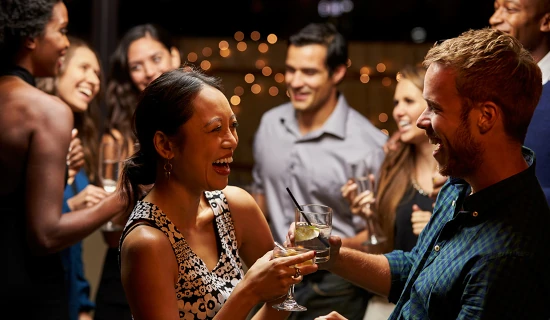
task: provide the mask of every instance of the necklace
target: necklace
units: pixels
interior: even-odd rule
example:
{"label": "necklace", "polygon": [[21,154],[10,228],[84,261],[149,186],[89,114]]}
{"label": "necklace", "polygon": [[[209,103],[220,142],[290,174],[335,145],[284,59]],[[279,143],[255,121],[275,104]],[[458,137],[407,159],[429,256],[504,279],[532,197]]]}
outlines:
{"label": "necklace", "polygon": [[418,183],[415,178],[411,178],[411,183],[413,187],[417,192],[423,196],[429,196],[429,193],[422,189]]}

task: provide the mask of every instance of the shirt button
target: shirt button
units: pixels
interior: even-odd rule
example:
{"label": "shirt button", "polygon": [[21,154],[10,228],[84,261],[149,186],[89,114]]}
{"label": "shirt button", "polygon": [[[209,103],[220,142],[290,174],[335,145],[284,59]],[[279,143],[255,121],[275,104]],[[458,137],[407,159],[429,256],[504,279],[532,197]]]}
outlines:
{"label": "shirt button", "polygon": [[477,217],[478,216],[478,212],[476,211],[475,210],[472,214],[473,217]]}
{"label": "shirt button", "polygon": [[435,245],[434,250],[434,251],[439,252],[440,250],[440,246],[439,245]]}
{"label": "shirt button", "polygon": [[451,205],[454,207],[456,203],[457,202],[453,200]]}

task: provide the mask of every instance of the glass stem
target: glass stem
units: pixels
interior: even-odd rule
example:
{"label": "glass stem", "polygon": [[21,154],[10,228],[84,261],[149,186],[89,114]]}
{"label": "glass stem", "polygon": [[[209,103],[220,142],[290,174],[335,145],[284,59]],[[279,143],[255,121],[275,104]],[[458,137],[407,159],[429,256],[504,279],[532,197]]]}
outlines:
{"label": "glass stem", "polygon": [[290,300],[294,301],[294,285],[291,285],[288,291],[287,298],[286,300]]}

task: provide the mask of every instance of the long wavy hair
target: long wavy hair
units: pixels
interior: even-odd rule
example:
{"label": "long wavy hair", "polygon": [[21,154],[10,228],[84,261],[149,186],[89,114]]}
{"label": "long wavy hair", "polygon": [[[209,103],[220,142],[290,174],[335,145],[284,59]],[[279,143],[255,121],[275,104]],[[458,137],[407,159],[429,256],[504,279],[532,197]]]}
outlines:
{"label": "long wavy hair", "polygon": [[[89,180],[92,184],[96,184],[100,183],[98,172],[99,125],[100,113],[99,101],[101,96],[101,88],[100,91],[89,104],[85,112],[73,112],[74,120],[74,126],[78,131],[78,136],[82,142],[85,163],[84,168]],[[59,75],[55,78],[51,77],[45,78],[37,78],[36,82],[38,88],[50,94],[57,95],[57,79],[65,74],[68,64],[74,56],[76,49],[82,47],[90,49],[95,55],[100,63],[98,54],[87,42],[79,38],[72,36],[68,36],[70,42],[70,46],[67,51],[64,61],[59,71]],[[102,78],[104,78],[100,73],[100,83],[103,83]]]}
{"label": "long wavy hair", "polygon": [[109,77],[106,92],[107,118],[106,133],[112,136],[116,139],[112,134],[113,129],[119,131],[123,138],[122,144],[123,148],[123,153],[128,154],[129,144],[134,142],[136,138],[132,131],[131,125],[132,121],[132,117],[135,110],[140,92],[131,79],[128,63],[128,51],[131,44],[135,41],[145,37],[149,37],[161,43],[169,50],[175,46],[170,35],[164,29],[157,25],[149,24],[142,24],[134,27],[128,30],[120,40],[118,45],[111,57]]}
{"label": "long wavy hair", "polygon": [[[415,170],[415,144],[400,143],[398,149],[393,151],[388,152],[381,166],[377,192],[377,201],[375,205],[375,211],[380,222],[383,233],[389,237],[383,249],[385,253],[393,250],[396,210],[398,205],[411,185],[411,179]],[[424,84],[425,68],[421,66],[407,66],[399,71],[400,79],[409,79],[419,90],[423,91]]]}

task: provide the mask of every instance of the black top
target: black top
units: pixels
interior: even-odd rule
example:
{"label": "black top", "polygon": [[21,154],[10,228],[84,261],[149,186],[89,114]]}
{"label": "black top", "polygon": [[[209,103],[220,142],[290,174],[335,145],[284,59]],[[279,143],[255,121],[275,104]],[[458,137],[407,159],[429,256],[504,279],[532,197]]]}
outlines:
{"label": "black top", "polygon": [[432,212],[432,205],[433,201],[427,196],[422,195],[410,185],[405,194],[398,205],[396,209],[394,236],[394,249],[396,250],[411,251],[416,244],[418,236],[414,235],[412,229],[411,216],[412,218],[412,207],[415,203],[423,210]]}

